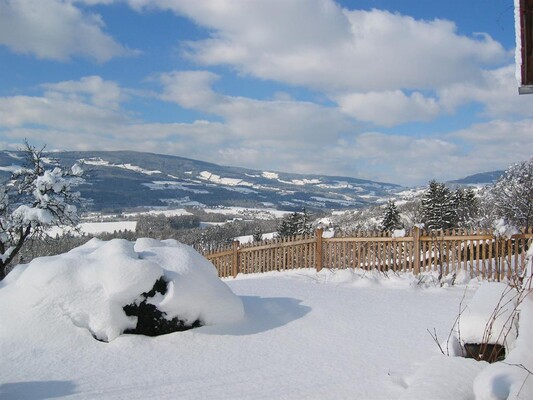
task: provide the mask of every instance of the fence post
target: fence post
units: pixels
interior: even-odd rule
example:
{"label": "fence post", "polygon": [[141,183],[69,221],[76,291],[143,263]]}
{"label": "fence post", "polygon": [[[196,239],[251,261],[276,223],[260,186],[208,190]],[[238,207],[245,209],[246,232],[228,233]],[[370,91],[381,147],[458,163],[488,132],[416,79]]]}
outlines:
{"label": "fence post", "polygon": [[420,238],[420,228],[416,226],[412,228],[412,233],[414,248],[413,247],[414,253],[414,257],[413,262],[414,272],[415,276],[420,274],[420,251],[421,247]]}
{"label": "fence post", "polygon": [[319,272],[323,267],[323,242],[322,237],[323,229],[319,228],[320,229],[316,229],[315,234],[316,243],[315,262],[316,263],[315,267],[317,272]]}
{"label": "fence post", "polygon": [[232,244],[233,255],[232,260],[232,270],[233,278],[234,278],[238,275],[239,271],[239,256],[238,252],[239,248],[239,241],[235,240]]}

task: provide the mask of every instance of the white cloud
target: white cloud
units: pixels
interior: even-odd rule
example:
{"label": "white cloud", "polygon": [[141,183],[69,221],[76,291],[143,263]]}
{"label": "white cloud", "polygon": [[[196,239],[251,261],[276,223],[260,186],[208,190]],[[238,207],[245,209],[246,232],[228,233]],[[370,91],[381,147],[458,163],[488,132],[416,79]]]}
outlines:
{"label": "white cloud", "polygon": [[330,93],[343,93],[410,89],[414,90],[439,88],[449,84],[472,79],[483,66],[501,63],[508,55],[500,44],[486,35],[470,38],[458,34],[454,23],[442,20],[424,21],[380,10],[360,11],[348,11],[330,0],[260,1],[236,0],[229,1],[211,0],[196,1],[178,0],[157,1],[143,0],[130,0],[130,4],[138,9],[158,7],[171,10],[192,19],[199,25],[211,30],[210,38],[189,43],[189,57],[204,65],[231,65],[241,72],[258,77],[316,89]]}
{"label": "white cloud", "polygon": [[[367,10],[348,10],[331,0],[270,0],[266,1],[226,0],[128,0],[129,5],[139,11],[149,9],[170,10],[193,21],[200,26],[208,29],[210,37],[186,43],[185,52],[188,57],[204,66],[228,65],[245,75],[308,88],[319,91],[338,104],[345,113],[360,120],[388,127],[415,121],[430,121],[444,112],[456,112],[456,105],[474,101],[495,104],[490,98],[466,96],[461,91],[485,90],[484,83],[478,77],[483,74],[496,74],[499,66],[508,61],[510,56],[503,46],[485,33],[469,37],[459,34],[455,23],[445,20],[417,20],[412,17],[377,9]],[[202,77],[195,75],[193,79],[217,79],[205,72]],[[452,94],[447,94],[448,87],[455,87]],[[181,79],[183,85],[189,85],[186,79]],[[494,110],[487,104],[487,112]],[[189,102],[196,101],[189,95]],[[200,92],[197,97],[207,95]]]}
{"label": "white cloud", "polygon": [[486,123],[476,124],[464,129],[437,136],[420,137],[374,132],[364,133],[339,143],[324,154],[324,159],[335,160],[337,165],[328,162],[325,166],[329,173],[341,170],[344,174],[355,175],[349,171],[363,172],[362,177],[408,185],[426,184],[431,178],[443,181],[461,178],[476,173],[504,169],[511,164],[531,158],[531,145],[533,141],[532,118],[518,121],[497,120]]}
{"label": "white cloud", "polygon": [[225,125],[233,138],[251,143],[260,144],[267,146],[274,144],[278,147],[281,140],[284,147],[295,145],[306,146],[312,141],[318,144],[327,142],[341,133],[353,129],[353,123],[337,109],[322,106],[309,102],[274,100],[256,100],[248,98],[228,96],[214,92],[210,85],[217,79],[217,75],[204,71],[189,71],[168,73],[160,75],[160,81],[163,86],[162,99],[175,102],[183,107],[203,111],[223,118]]}
{"label": "white cloud", "polygon": [[83,14],[72,2],[65,0],[0,0],[0,45],[4,45],[17,53],[34,55],[38,58],[62,61],[68,60],[73,56],[82,56],[100,62],[105,62],[116,56],[122,56],[135,53],[121,45],[103,31],[104,23],[100,16],[95,14]]}
{"label": "white cloud", "polygon": [[124,98],[119,87],[115,82],[105,81],[97,76],[83,78],[78,81],[68,81],[52,84],[45,84],[41,86],[47,90],[42,96],[24,96],[0,97],[0,128],[9,128],[22,127],[28,125],[40,125],[44,127],[77,131],[83,131],[97,128],[102,131],[123,123],[127,123],[130,119],[124,111],[120,109],[119,101]]}
{"label": "white cloud", "polygon": [[393,91],[374,92],[364,93],[353,93],[337,97],[337,102],[343,111],[359,120],[370,122],[383,126],[395,126],[406,122],[431,120],[439,114],[441,110],[436,100],[432,98],[426,98],[420,92],[415,92],[408,96],[400,90]]}
{"label": "white cloud", "polygon": [[175,102],[188,109],[209,109],[222,99],[213,92],[211,85],[219,78],[216,74],[206,71],[174,71],[172,72],[159,75],[159,80],[163,87],[163,92],[160,97],[164,100]]}
{"label": "white cloud", "polygon": [[44,95],[47,97],[62,97],[71,98],[82,100],[87,96],[89,102],[98,107],[116,109],[120,107],[120,102],[127,98],[117,83],[110,81],[106,81],[98,76],[82,77],[79,81],[65,81],[53,84],[45,84],[41,85],[49,91]]}
{"label": "white cloud", "polygon": [[533,96],[519,96],[515,76],[515,66],[511,64],[507,66],[499,68],[493,70],[481,71],[476,80],[457,83],[439,91],[440,103],[445,109],[454,110],[463,105],[472,102],[476,102],[484,105],[484,114],[493,118],[513,115],[518,116],[528,117],[532,115],[533,105]]}

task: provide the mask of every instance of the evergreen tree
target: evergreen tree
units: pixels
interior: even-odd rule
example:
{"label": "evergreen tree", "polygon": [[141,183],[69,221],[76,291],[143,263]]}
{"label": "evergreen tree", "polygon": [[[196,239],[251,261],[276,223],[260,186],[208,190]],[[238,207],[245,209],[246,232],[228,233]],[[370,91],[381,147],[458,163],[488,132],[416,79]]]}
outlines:
{"label": "evergreen tree", "polygon": [[381,224],[381,231],[390,231],[402,228],[402,226],[399,212],[394,201],[393,200],[389,200],[386,207]]}
{"label": "evergreen tree", "polygon": [[284,217],[281,221],[278,227],[278,237],[289,237],[311,233],[312,229],[311,222],[311,216],[304,207],[301,213],[294,212]]}
{"label": "evergreen tree", "polygon": [[455,226],[460,227],[471,227],[475,222],[479,212],[479,203],[473,188],[459,188],[454,193],[452,199],[452,203],[455,213]]}
{"label": "evergreen tree", "polygon": [[255,227],[253,233],[253,241],[255,242],[259,242],[263,240],[262,237],[263,236],[262,233],[261,229],[259,227]]}
{"label": "evergreen tree", "polygon": [[453,227],[456,221],[456,216],[453,205],[451,191],[445,184],[432,180],[422,198],[421,207],[422,205],[422,221],[427,229],[431,230],[446,229]]}
{"label": "evergreen tree", "polygon": [[297,232],[298,235],[310,234],[312,231],[312,215],[305,209],[307,208],[303,208],[301,213],[299,215],[299,220]]}

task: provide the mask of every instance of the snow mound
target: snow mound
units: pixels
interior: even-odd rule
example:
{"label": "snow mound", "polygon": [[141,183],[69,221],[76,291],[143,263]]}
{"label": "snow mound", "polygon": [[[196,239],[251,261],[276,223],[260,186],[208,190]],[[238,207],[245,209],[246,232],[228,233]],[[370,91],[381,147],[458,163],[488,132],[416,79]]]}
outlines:
{"label": "snow mound", "polygon": [[533,335],[533,296],[530,292],[524,299],[519,306],[520,317],[519,322],[519,330],[520,334],[516,340],[514,347],[505,359],[505,363],[495,363],[490,365],[481,372],[476,378],[473,385],[476,399],[498,400],[513,399],[529,399],[533,398],[533,380],[530,373],[533,369],[533,353],[531,350],[531,338]]}
{"label": "snow mound", "polygon": [[508,349],[513,346],[517,336],[516,315],[518,292],[508,285],[503,283],[493,282],[486,282],[481,285],[461,316],[456,333],[462,343],[481,343],[498,344],[504,346]]}
{"label": "snow mound", "polygon": [[[487,364],[468,359],[439,355],[430,358],[421,364],[413,375],[406,378],[404,383],[408,387],[399,400],[423,400],[474,399],[474,391],[472,383],[476,376],[484,369]],[[449,384],[452,379],[454,384]]]}
{"label": "snow mound", "polygon": [[205,325],[235,322],[244,317],[244,308],[240,298],[233,294],[227,285],[218,278],[215,268],[203,257],[193,249],[174,240],[139,239],[135,242],[117,239],[108,242],[92,239],[88,243],[69,252],[58,256],[37,258],[29,264],[17,266],[3,283],[0,293],[0,301],[9,304],[18,304],[21,299],[40,309],[41,314],[51,317],[55,315],[67,316],[64,320],[76,326],[89,330],[98,340],[111,341],[128,329],[136,328],[137,318],[126,315],[122,307],[142,300],[142,294],[150,291],[161,276],[168,284],[166,294],[152,297],[149,301],[170,320],[177,317],[187,324],[199,320]]}

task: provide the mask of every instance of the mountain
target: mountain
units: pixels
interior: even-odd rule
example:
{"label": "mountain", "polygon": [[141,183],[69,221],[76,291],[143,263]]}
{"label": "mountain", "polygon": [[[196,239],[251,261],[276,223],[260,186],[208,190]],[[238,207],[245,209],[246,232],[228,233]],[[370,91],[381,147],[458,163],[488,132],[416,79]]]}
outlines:
{"label": "mountain", "polygon": [[486,185],[495,183],[503,174],[504,172],[502,169],[497,171],[493,171],[474,174],[457,180],[449,181],[450,184],[463,185]]}
{"label": "mountain", "polygon": [[[169,206],[180,207],[196,205],[210,207],[222,206],[271,207],[286,210],[299,210],[303,207],[310,209],[338,209],[364,207],[381,201],[404,188],[398,185],[346,177],[262,171],[234,167],[230,167],[174,156],[128,151],[86,151],[82,152],[48,152],[44,161],[51,167],[55,165],[69,166],[80,161],[83,165],[85,182],[77,188],[86,202],[86,209],[93,211],[121,211],[138,207],[152,207]],[[22,152],[0,151],[0,179],[5,181],[15,169],[20,168],[24,161]]]}

